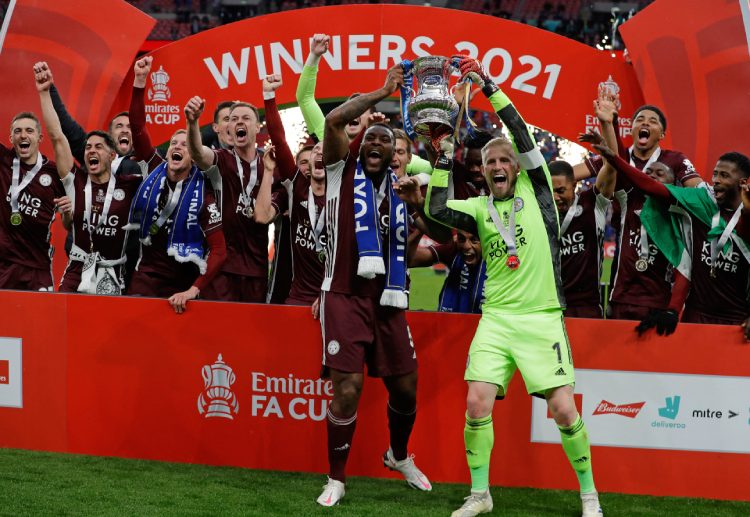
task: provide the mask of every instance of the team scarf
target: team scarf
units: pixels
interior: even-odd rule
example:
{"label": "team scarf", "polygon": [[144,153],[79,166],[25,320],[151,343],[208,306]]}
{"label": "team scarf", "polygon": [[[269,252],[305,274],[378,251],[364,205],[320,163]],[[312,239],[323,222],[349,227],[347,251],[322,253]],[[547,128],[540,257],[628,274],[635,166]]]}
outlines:
{"label": "team scarf", "polygon": [[457,253],[451,264],[450,269],[440,294],[438,312],[478,313],[482,312],[481,306],[484,298],[484,286],[486,279],[486,263],[483,259],[478,266],[470,266],[466,264],[461,253]]}
{"label": "team scarf", "polygon": [[379,225],[379,214],[376,191],[371,179],[366,176],[358,159],[354,180],[355,233],[359,258],[357,274],[364,278],[371,279],[380,274],[386,274],[386,284],[380,299],[380,305],[404,309],[408,308],[408,297],[406,291],[406,237],[408,233],[408,224],[405,204],[394,191],[392,185],[398,179],[389,167],[384,179],[386,192],[389,197],[389,251],[386,264],[383,255],[383,247]]}
{"label": "team scarf", "polygon": [[[204,242],[205,236],[199,222],[199,216],[203,207],[205,180],[203,173],[194,165],[183,183],[179,198],[171,216],[173,220],[166,253],[180,263],[192,262],[199,267],[201,274],[205,274],[206,266]],[[158,202],[162,192],[167,186],[167,165],[165,161],[155,169],[141,184],[132,203],[126,230],[138,230],[140,242],[144,245],[151,245],[150,227],[158,218]]]}
{"label": "team scarf", "polygon": [[[683,267],[692,247],[692,231],[687,231],[683,214],[690,213],[709,228],[707,237],[709,241],[718,241],[727,225],[724,219],[716,216],[719,209],[708,187],[688,188],[665,184],[673,198],[677,200],[677,206],[668,207],[665,203],[648,196],[641,212],[641,221],[653,242],[673,265],[684,274]],[[721,251],[726,254],[735,244],[748,262],[750,262],[750,245],[733,232],[724,244]]]}

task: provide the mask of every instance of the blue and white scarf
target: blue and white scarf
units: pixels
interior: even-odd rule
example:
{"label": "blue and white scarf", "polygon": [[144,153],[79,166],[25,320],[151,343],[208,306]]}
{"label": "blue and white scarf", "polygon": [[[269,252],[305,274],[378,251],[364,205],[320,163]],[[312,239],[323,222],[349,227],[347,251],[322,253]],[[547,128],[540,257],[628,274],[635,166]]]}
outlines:
{"label": "blue and white scarf", "polygon": [[457,253],[453,261],[440,294],[438,311],[443,312],[472,313],[482,313],[481,307],[484,299],[484,286],[486,278],[486,263],[483,259],[478,266],[468,266],[465,262],[461,253]]}
{"label": "blue and white scarf", "polygon": [[390,167],[384,179],[390,203],[389,224],[389,240],[387,264],[384,260],[379,221],[379,213],[376,190],[371,179],[366,176],[358,159],[354,182],[355,234],[357,243],[359,259],[357,274],[362,277],[371,279],[380,274],[386,274],[386,284],[380,300],[381,305],[404,309],[408,308],[408,297],[406,293],[406,249],[408,230],[406,206],[393,189],[392,183],[398,180]]}
{"label": "blue and white scarf", "polygon": [[[205,178],[202,172],[194,165],[184,182],[177,205],[170,217],[173,222],[171,228],[168,228],[169,236],[167,253],[181,263],[192,262],[199,267],[201,274],[205,274],[206,266],[204,242],[205,236],[201,227],[199,217],[203,207]],[[141,184],[132,203],[126,230],[138,230],[139,238],[143,245],[151,245],[150,226],[159,218],[158,202],[162,192],[167,185],[167,166],[166,161],[156,168]]]}

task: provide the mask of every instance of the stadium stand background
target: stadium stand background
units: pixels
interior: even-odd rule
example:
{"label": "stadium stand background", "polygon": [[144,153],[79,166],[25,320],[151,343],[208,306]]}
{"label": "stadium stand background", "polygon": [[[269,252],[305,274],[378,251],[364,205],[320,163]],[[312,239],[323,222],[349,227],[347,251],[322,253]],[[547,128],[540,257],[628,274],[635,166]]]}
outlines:
{"label": "stadium stand background", "polygon": [[[536,0],[456,0],[406,1],[391,0],[387,3],[408,3],[458,9],[514,20],[561,34],[589,45],[620,49],[620,41],[611,42],[611,30],[614,23],[619,24],[653,0],[595,1],[575,0],[562,1]],[[331,1],[327,0],[130,0],[130,3],[157,19],[157,24],[149,36],[150,40],[176,40],[216,26],[263,14],[318,6],[365,3],[380,3],[360,0]]]}

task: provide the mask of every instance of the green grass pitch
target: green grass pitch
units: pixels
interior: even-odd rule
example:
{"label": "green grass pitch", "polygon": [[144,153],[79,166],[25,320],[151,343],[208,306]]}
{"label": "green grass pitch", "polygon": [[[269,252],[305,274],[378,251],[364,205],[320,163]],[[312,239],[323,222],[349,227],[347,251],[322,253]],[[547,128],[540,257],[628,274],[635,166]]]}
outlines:
{"label": "green grass pitch", "polygon": [[[325,480],[324,475],[249,470],[238,468],[218,467],[0,449],[0,515],[25,516],[71,515],[80,516],[163,516],[316,516],[447,516],[462,503],[469,487],[455,484],[436,484],[430,494],[408,488],[403,481],[351,477],[347,483],[347,494],[338,507],[321,509],[315,502]],[[750,503],[608,494],[601,494],[601,501],[607,516],[750,516]],[[492,491],[495,504],[493,515],[526,517],[545,516],[580,517],[580,501],[576,492],[493,487]]]}

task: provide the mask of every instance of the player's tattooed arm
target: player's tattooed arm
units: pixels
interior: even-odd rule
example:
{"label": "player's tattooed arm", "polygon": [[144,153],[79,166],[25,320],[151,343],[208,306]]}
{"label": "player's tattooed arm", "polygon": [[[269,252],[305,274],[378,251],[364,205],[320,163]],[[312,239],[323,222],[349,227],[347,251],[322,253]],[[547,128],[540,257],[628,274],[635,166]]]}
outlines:
{"label": "player's tattooed arm", "polygon": [[215,153],[209,148],[203,145],[198,121],[205,108],[205,100],[199,97],[195,96],[188,100],[184,110],[187,122],[187,142],[189,151],[191,158],[201,170],[206,170],[213,164],[215,157]]}
{"label": "player's tattooed arm", "polygon": [[51,71],[46,62],[37,62],[33,67],[36,85],[39,95],[44,123],[53,146],[56,166],[61,179],[66,177],[73,168],[75,164],[69,143],[62,130],[59,118],[53,106],[49,90],[53,83],[53,79]]}
{"label": "player's tattooed arm", "polygon": [[349,122],[361,116],[365,111],[392,94],[397,91],[398,87],[403,84],[403,69],[399,63],[389,69],[384,86],[372,92],[360,95],[349,100],[332,111],[326,116],[325,125],[325,133],[323,151],[323,160],[325,164],[332,164],[344,159],[349,151],[349,140],[346,135],[345,128]]}

